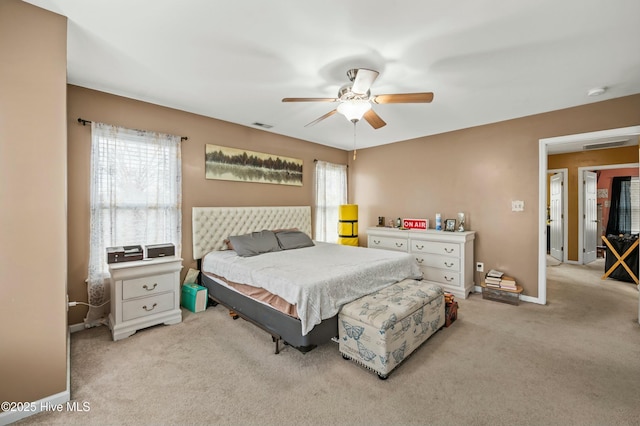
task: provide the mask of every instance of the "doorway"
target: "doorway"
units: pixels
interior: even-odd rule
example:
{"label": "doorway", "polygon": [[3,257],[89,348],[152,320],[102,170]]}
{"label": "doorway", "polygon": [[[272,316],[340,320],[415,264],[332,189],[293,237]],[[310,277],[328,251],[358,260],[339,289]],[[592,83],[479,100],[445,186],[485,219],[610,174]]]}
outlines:
{"label": "doorway", "polygon": [[622,128],[549,138],[539,139],[539,234],[538,245],[539,249],[538,268],[538,297],[529,299],[535,303],[547,304],[546,272],[547,254],[547,168],[547,158],[550,147],[556,147],[562,145],[569,146],[576,145],[575,151],[579,150],[577,146],[588,142],[591,143],[599,141],[633,137],[637,138],[640,133],[640,126]]}
{"label": "doorway", "polygon": [[[591,191],[587,187],[589,179],[603,171],[614,171],[617,169],[628,169],[632,168],[639,169],[640,163],[629,163],[627,164],[604,165],[598,166],[578,167],[578,176],[583,178],[578,180],[578,214],[579,224],[578,235],[579,239],[578,243],[580,248],[578,262],[580,264],[587,264],[601,257],[598,253],[599,247],[604,246],[600,236],[605,234],[603,224],[604,219],[602,216],[603,205],[597,202],[597,198],[602,198],[596,195],[596,200],[590,200],[588,195]],[[605,210],[608,214],[608,206],[604,206]],[[596,178],[597,183],[600,178]]]}

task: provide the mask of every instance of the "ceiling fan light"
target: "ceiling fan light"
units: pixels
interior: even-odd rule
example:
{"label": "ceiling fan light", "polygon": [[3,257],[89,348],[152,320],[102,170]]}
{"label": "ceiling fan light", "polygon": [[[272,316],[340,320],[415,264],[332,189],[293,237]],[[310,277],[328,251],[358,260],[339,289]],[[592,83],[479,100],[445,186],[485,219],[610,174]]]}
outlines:
{"label": "ceiling fan light", "polygon": [[337,111],[345,116],[349,121],[356,122],[360,120],[367,111],[371,109],[371,103],[367,100],[350,100],[339,103],[341,104],[337,106]]}

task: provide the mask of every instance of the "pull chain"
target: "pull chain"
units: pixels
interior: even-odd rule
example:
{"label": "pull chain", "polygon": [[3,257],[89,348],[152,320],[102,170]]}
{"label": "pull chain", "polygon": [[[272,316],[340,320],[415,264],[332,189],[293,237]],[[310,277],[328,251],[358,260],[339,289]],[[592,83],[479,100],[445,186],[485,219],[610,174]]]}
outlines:
{"label": "pull chain", "polygon": [[353,159],[355,162],[356,158],[357,151],[356,148],[356,125],[357,121],[355,119],[353,122],[353,132],[354,146],[354,150]]}

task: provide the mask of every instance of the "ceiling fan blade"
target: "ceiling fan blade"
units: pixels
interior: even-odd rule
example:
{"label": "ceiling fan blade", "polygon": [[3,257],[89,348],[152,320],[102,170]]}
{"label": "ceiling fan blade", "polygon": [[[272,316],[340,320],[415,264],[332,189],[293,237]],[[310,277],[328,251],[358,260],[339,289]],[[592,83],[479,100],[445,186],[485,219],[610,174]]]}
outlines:
{"label": "ceiling fan blade", "polygon": [[364,115],[363,117],[374,129],[378,129],[386,125],[386,121],[385,123],[381,118],[373,109],[369,109]]}
{"label": "ceiling fan blade", "polygon": [[337,109],[335,109],[327,113],[315,120],[305,125],[304,127],[308,127],[312,126],[325,119],[333,115],[337,112]]}
{"label": "ceiling fan blade", "polygon": [[373,70],[361,68],[362,69],[358,69],[353,83],[351,91],[356,94],[362,95],[367,93],[379,74],[379,72]]}
{"label": "ceiling fan blade", "polygon": [[335,102],[339,100],[336,98],[284,98],[283,97],[282,102]]}
{"label": "ceiling fan blade", "polygon": [[397,103],[429,103],[433,100],[434,94],[431,92],[425,92],[423,93],[390,94],[379,95],[371,97],[371,101],[378,104]]}

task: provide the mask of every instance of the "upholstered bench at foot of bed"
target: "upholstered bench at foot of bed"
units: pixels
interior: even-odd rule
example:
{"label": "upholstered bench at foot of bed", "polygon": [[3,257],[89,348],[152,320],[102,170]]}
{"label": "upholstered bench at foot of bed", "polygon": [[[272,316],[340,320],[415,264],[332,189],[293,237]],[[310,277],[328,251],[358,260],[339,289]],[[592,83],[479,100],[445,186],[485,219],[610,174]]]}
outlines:
{"label": "upholstered bench at foot of bed", "polygon": [[345,359],[351,359],[376,372],[381,379],[386,379],[389,373],[434,333],[443,327],[445,320],[445,306],[443,289],[438,285],[416,280],[407,279],[363,297],[343,306],[338,316],[339,342],[339,349]]}

